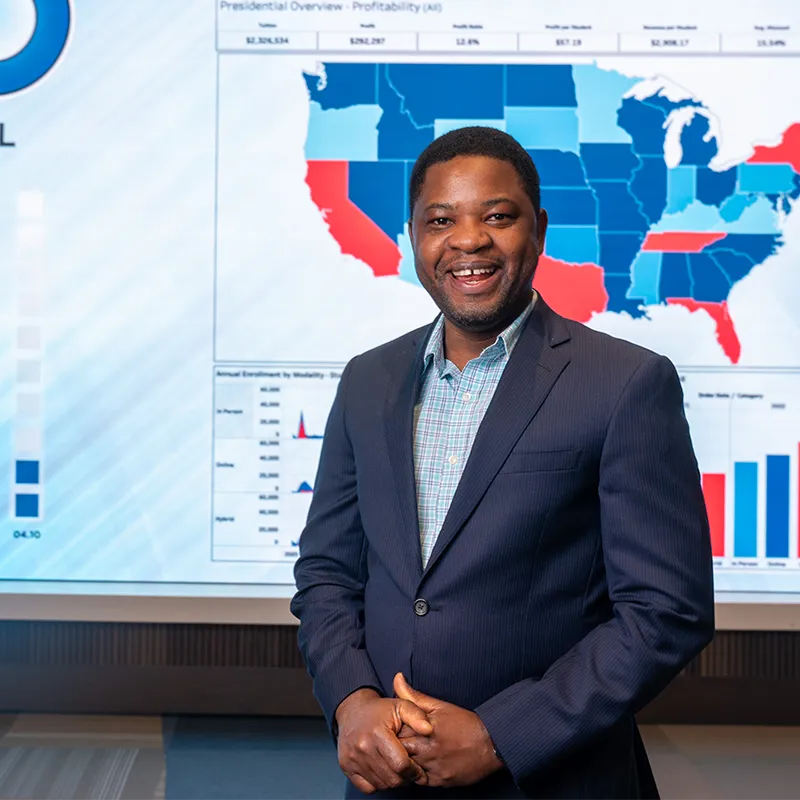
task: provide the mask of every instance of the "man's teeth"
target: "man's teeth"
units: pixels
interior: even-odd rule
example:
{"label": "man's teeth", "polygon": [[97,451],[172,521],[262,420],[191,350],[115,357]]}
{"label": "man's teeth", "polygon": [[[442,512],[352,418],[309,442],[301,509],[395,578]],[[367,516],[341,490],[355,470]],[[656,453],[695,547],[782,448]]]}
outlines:
{"label": "man's teeth", "polygon": [[455,277],[468,277],[474,275],[487,275],[492,274],[496,270],[493,268],[479,268],[477,269],[464,269],[456,271],[452,273]]}

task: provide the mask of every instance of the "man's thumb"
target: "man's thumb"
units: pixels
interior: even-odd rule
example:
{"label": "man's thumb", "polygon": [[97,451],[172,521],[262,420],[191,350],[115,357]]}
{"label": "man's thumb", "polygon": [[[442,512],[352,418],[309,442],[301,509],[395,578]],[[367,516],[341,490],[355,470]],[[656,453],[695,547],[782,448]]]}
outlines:
{"label": "man's thumb", "polygon": [[396,694],[398,698],[409,701],[424,711],[429,713],[436,709],[437,703],[435,699],[423,693],[412,688],[407,682],[402,673],[397,673],[394,679],[393,685]]}

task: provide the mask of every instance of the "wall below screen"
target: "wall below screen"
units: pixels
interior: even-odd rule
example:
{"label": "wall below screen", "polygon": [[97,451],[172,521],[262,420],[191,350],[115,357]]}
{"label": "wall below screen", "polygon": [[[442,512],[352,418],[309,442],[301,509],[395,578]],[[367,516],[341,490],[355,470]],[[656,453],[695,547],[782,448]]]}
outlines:
{"label": "wall below screen", "polygon": [[[155,714],[288,715],[309,716],[320,715],[296,643],[296,628],[288,626],[248,626],[91,623],[0,621],[0,712]],[[789,632],[726,632],[719,632],[714,642],[639,716],[642,722],[661,724],[800,724],[800,634]]]}

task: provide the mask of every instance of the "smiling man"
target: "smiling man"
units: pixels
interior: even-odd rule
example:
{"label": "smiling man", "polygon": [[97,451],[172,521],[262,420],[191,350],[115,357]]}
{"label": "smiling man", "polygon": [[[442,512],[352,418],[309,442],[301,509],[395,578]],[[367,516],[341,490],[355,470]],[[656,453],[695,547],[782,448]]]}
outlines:
{"label": "smiling man", "polygon": [[668,359],[559,317],[531,287],[544,245],[548,218],[541,207],[538,174],[530,156],[512,137],[491,128],[472,127],[445,134],[423,151],[410,177],[410,228],[419,279],[442,312],[432,324],[353,359],[346,368],[328,421],[311,510],[300,544],[293,612],[301,619],[299,639],[321,705],[337,740],[340,765],[348,778],[347,797],[641,797],[657,795],[634,717],[713,636],[712,566],[707,520],[677,374]]}

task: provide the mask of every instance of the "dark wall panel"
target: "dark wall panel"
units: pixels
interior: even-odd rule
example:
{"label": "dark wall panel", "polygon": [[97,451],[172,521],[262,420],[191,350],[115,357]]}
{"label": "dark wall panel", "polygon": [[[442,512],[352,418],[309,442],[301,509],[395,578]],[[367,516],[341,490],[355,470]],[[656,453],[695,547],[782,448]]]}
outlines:
{"label": "dark wall panel", "polygon": [[[92,623],[0,621],[0,711],[33,712],[170,714],[174,713],[314,715],[318,712],[297,646],[294,626],[262,626]],[[800,724],[800,632],[723,632],[640,716],[644,722]]]}

